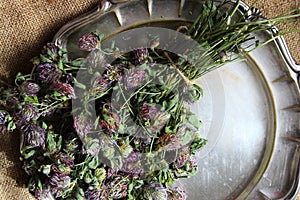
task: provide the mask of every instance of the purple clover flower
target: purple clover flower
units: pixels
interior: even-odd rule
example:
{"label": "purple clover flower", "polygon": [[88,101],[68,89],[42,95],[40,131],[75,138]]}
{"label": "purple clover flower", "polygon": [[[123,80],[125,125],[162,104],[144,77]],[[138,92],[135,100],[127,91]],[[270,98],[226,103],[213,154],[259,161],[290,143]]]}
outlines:
{"label": "purple clover flower", "polygon": [[145,103],[142,105],[141,112],[140,114],[145,121],[151,123],[147,126],[149,126],[150,130],[155,132],[160,130],[165,126],[168,121],[171,115],[165,112],[161,111],[154,106],[147,103]]}
{"label": "purple clover flower", "polygon": [[39,200],[53,200],[54,198],[51,193],[51,191],[47,188],[42,190],[37,190],[35,194],[35,197]]}
{"label": "purple clover flower", "polygon": [[133,88],[138,86],[142,84],[145,80],[145,71],[143,70],[139,70],[132,68],[128,71],[128,72],[125,78],[126,84],[127,87],[129,88]]}
{"label": "purple clover flower", "polygon": [[56,64],[54,63],[42,63],[37,66],[35,70],[37,73],[37,80],[44,84],[47,84],[52,83],[58,80],[61,75],[61,73]]}
{"label": "purple clover flower", "polygon": [[99,188],[92,190],[88,190],[85,194],[85,198],[88,200],[107,200],[108,198],[109,192],[105,186],[103,185],[102,184]]}
{"label": "purple clover flower", "polygon": [[48,43],[48,44],[44,46],[41,52],[42,55],[51,60],[54,59],[59,59],[59,56],[60,58],[58,51],[59,53],[60,48],[56,45],[53,43]]}
{"label": "purple clover flower", "polygon": [[26,102],[22,107],[18,113],[19,118],[26,122],[28,122],[35,119],[38,115],[38,109],[30,103],[28,102]]}
{"label": "purple clover flower", "polygon": [[13,88],[8,88],[7,90],[3,91],[2,95],[6,96],[5,97],[7,107],[11,108],[13,110],[17,108],[19,104],[20,100],[19,99],[19,91],[15,87]]}
{"label": "purple clover flower", "polygon": [[161,200],[167,200],[168,198],[167,189],[160,183],[153,182],[149,185],[144,187],[144,196],[147,198],[151,198],[156,200],[160,199]]}
{"label": "purple clover flower", "polygon": [[68,174],[64,171],[66,170],[64,168],[62,172],[62,168],[58,165],[56,164],[52,164],[50,170],[52,172],[57,173],[61,173]]}
{"label": "purple clover flower", "polygon": [[187,195],[185,191],[182,187],[181,185],[180,187],[176,187],[168,188],[168,199],[173,200],[187,200]]}
{"label": "purple clover flower", "polygon": [[113,112],[109,113],[108,113],[104,115],[105,119],[101,120],[100,121],[99,123],[100,129],[104,129],[105,130],[109,133],[116,132],[118,129],[120,125],[120,117],[115,113],[111,113]]}
{"label": "purple clover flower", "polygon": [[118,81],[122,79],[124,71],[125,66],[121,64],[119,65],[114,65],[106,64],[105,67],[106,71],[106,75],[105,73],[104,77],[111,81]]}
{"label": "purple clover flower", "polygon": [[135,65],[140,65],[148,62],[149,57],[149,53],[147,48],[138,48],[140,49],[136,49],[134,52]]}
{"label": "purple clover flower", "polygon": [[151,105],[147,103],[144,103],[142,107],[142,115],[145,120],[153,120],[160,111],[154,106]]}
{"label": "purple clover flower", "polygon": [[109,182],[108,181],[108,186],[107,186],[109,190],[111,190],[109,197],[115,199],[121,199],[126,197],[127,196],[128,188],[129,182],[128,184],[127,178],[126,178],[122,176],[117,176],[114,178]]}
{"label": "purple clover flower", "polygon": [[90,51],[94,50],[97,46],[100,40],[99,41],[99,36],[97,34],[93,33],[89,33],[87,34],[86,34],[80,37],[78,42],[78,46],[80,50],[86,51]]}
{"label": "purple clover flower", "polygon": [[88,133],[93,129],[93,122],[87,117],[83,115],[79,115],[81,116],[76,116],[74,120],[74,125],[73,125],[76,131],[79,136],[84,136]]}
{"label": "purple clover flower", "polygon": [[189,162],[191,170],[192,171],[198,167],[197,164],[197,160],[195,156],[190,156],[190,158],[188,162]]}
{"label": "purple clover flower", "polygon": [[69,156],[69,155],[64,153],[60,153],[57,157],[62,164],[66,167],[68,167],[73,168],[74,166],[74,159]]}
{"label": "purple clover flower", "polygon": [[28,144],[34,147],[39,147],[44,145],[46,136],[46,130],[39,126],[40,125],[32,124],[28,124],[23,130],[25,135],[25,139]]}
{"label": "purple clover flower", "polygon": [[125,160],[126,163],[134,163],[139,161],[140,159],[138,153],[137,153],[133,151],[129,154],[129,155]]}
{"label": "purple clover flower", "polygon": [[50,187],[51,185],[51,193],[57,198],[61,197],[64,191],[68,189],[71,183],[71,179],[68,175],[60,173],[56,173],[50,178],[49,183]]}
{"label": "purple clover flower", "polygon": [[40,90],[40,86],[38,84],[29,82],[24,82],[21,86],[21,91],[25,93],[26,95],[31,96],[37,96],[37,95]]}
{"label": "purple clover flower", "polygon": [[107,171],[106,175],[106,179],[108,179],[112,177],[112,176],[117,174],[118,172],[119,171],[111,168],[108,168]]}
{"label": "purple clover flower", "polygon": [[190,151],[189,147],[185,147],[181,149],[180,149],[179,153],[177,157],[176,161],[175,165],[176,164],[178,168],[182,168],[190,159]]}
{"label": "purple clover flower", "polygon": [[93,84],[93,86],[90,91],[90,94],[95,95],[95,94],[104,92],[108,87],[109,83],[107,79],[105,77],[101,76],[97,78],[96,79]]}
{"label": "purple clover flower", "polygon": [[174,134],[166,134],[168,133],[164,134],[158,139],[159,144],[164,150],[169,151],[175,150],[180,148],[182,144],[181,140]]}
{"label": "purple clover flower", "polygon": [[127,174],[129,178],[135,177],[139,177],[142,173],[143,171],[140,166],[141,165],[139,156],[138,155],[136,152],[131,152],[127,158],[123,160],[122,165],[123,163],[121,170],[119,170],[125,172],[129,173]]}
{"label": "purple clover flower", "polygon": [[73,98],[73,100],[76,96],[75,95],[74,89],[70,84],[58,82],[55,82],[53,85],[54,91],[56,91],[62,95],[67,97],[68,98]]}

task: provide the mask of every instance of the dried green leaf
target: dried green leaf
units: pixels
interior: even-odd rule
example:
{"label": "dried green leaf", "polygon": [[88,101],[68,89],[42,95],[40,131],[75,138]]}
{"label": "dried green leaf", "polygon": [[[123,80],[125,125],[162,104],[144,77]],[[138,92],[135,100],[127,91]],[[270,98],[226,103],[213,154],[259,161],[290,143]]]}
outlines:
{"label": "dried green leaf", "polygon": [[42,54],[38,57],[40,57],[40,61],[43,63],[53,63],[53,60],[51,60],[43,55]]}
{"label": "dried green leaf", "polygon": [[92,158],[88,164],[89,168],[92,169],[96,169],[99,165],[99,161],[98,156],[97,158],[96,156]]}

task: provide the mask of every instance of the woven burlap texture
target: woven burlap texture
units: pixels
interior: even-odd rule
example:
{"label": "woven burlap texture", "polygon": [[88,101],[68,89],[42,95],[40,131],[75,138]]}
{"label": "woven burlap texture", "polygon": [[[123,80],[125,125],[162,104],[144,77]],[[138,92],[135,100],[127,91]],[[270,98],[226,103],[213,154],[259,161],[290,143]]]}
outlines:
{"label": "woven burlap texture", "polygon": [[[95,7],[99,2],[99,0],[54,0],[50,1],[44,0],[15,0],[9,1],[1,0],[0,5],[0,78],[11,82],[18,71],[25,73],[29,72],[32,66],[29,61],[32,57],[37,56],[43,45],[50,41],[59,28],[72,19]],[[19,160],[19,134],[0,135],[1,146],[0,144],[0,200],[25,200],[34,199],[25,187],[26,180],[26,176],[21,168],[21,164]],[[264,16],[269,17],[273,17],[288,10],[299,7],[299,0],[262,0],[255,6],[263,11]],[[298,51],[299,39],[299,34],[294,33],[286,37],[289,46],[295,59],[300,63],[300,55]],[[286,30],[293,28],[300,27],[299,22],[292,27],[282,27]],[[251,2],[248,0],[247,3]]]}

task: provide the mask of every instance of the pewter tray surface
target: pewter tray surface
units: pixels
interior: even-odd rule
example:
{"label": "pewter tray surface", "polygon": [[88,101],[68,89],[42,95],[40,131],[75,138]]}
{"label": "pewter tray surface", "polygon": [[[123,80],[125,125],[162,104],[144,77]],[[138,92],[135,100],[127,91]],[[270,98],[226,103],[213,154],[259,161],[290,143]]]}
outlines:
{"label": "pewter tray surface", "polygon": [[[208,139],[208,144],[198,153],[199,171],[196,176],[180,181],[188,192],[189,200],[256,199],[294,199],[299,189],[299,161],[300,151],[298,138],[300,127],[300,111],[299,76],[300,67],[295,64],[288,51],[283,38],[279,39],[251,53],[245,61],[230,64],[207,74],[198,80],[204,91],[204,97],[197,104],[193,105],[193,110],[203,122],[202,132],[204,137]],[[77,42],[80,36],[90,32],[96,31],[107,36],[115,35],[121,32],[138,26],[157,27],[170,27],[190,23],[197,15],[201,1],[183,0],[133,0],[131,1],[120,1],[104,2],[95,10],[83,16],[64,26],[55,36],[54,41],[68,50],[68,57],[74,58],[83,56],[78,49]],[[255,36],[265,41],[271,37],[270,33],[265,32]],[[248,6],[241,1],[240,12],[247,10]]]}

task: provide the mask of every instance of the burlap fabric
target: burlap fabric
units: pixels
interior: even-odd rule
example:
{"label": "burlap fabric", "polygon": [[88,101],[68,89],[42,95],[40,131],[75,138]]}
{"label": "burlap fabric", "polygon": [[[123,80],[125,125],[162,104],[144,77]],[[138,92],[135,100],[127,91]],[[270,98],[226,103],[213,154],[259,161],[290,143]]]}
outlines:
{"label": "burlap fabric", "polygon": [[[96,6],[99,0],[20,0],[0,0],[0,78],[11,82],[18,71],[25,73],[30,71],[32,66],[29,61],[34,56],[38,54],[43,45],[50,41],[60,27],[75,17],[78,16]],[[19,134],[0,135],[0,200],[33,200],[34,198],[30,195],[25,186],[25,175],[21,169],[21,164],[19,161]],[[300,0],[261,0],[256,6],[261,9],[266,17],[273,17],[288,10],[299,7]],[[289,46],[295,59],[300,63],[299,43],[300,38],[299,33],[295,33],[286,37]],[[300,19],[293,27],[282,27],[286,30],[300,27]],[[251,1],[247,0],[247,4]]]}

